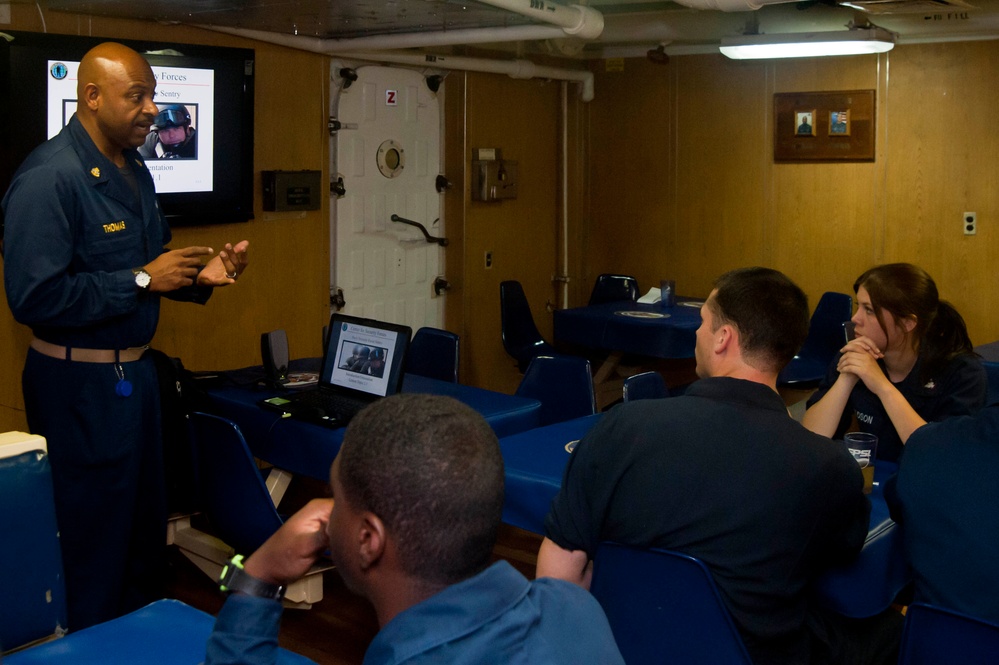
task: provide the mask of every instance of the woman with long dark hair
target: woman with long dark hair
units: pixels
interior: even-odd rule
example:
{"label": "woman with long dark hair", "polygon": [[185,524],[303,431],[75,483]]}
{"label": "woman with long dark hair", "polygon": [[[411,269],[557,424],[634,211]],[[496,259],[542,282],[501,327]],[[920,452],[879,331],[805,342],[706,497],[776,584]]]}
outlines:
{"label": "woman with long dark hair", "polygon": [[974,353],[964,320],[954,307],[940,298],[934,280],[921,268],[907,263],[893,263],[871,268],[860,276],[854,284],[858,309],[852,320],[856,336],[844,346],[818,390],[809,400],[803,423],[809,430],[839,439],[848,428],[873,433],[879,437],[877,457],[896,462],[910,433],[927,422],[975,412],[985,404],[986,376],[978,358]]}

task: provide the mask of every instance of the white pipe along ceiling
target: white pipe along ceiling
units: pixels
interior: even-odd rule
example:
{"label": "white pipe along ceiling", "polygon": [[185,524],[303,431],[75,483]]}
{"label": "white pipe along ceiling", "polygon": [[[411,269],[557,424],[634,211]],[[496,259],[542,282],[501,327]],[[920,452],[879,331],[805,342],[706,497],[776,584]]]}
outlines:
{"label": "white pipe along ceiling", "polygon": [[535,0],[478,0],[479,2],[561,27],[567,34],[589,40],[598,38],[603,30],[604,20],[602,13],[589,7],[580,5],[559,5],[552,2],[539,2]]}
{"label": "white pipe along ceiling", "polygon": [[[456,70],[506,74],[512,78],[525,79],[540,77],[549,79],[573,81],[581,83],[581,100],[588,102],[594,98],[593,73],[585,70],[540,66],[526,60],[499,60],[478,58],[378,51],[349,51],[344,46],[358,47],[356,42],[363,41],[367,44],[368,37],[355,40],[328,40],[245,29],[219,26],[201,25],[206,29],[321,54],[367,61]],[[445,35],[450,33],[413,33],[414,38],[418,35]],[[493,32],[505,32],[511,28],[496,28]],[[442,45],[436,42],[426,46]]]}

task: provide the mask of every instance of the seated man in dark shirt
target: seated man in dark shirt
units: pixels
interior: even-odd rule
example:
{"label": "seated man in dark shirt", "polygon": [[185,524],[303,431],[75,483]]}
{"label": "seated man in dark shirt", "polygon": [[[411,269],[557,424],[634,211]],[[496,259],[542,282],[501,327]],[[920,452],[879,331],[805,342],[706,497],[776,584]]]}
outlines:
{"label": "seated man in dark shirt", "polygon": [[901,525],[906,553],[914,576],[914,600],[948,608],[999,624],[999,552],[995,540],[999,532],[999,487],[993,473],[999,466],[999,405],[993,405],[972,416],[963,416],[923,425],[910,436],[897,475],[886,481],[885,494],[893,519]]}
{"label": "seated man in dark shirt", "polygon": [[276,599],[284,585],[302,576],[326,549],[348,587],[372,601],[381,629],[367,650],[366,665],[406,662],[410,665],[460,663],[623,664],[603,610],[591,595],[572,584],[550,579],[529,581],[505,561],[490,563],[503,505],[504,472],[497,437],[479,414],[457,401],[443,396],[404,394],[378,401],[353,418],[330,474],[334,500],[313,500],[247,559],[236,580],[224,578],[231,593],[222,609],[208,644],[206,664],[237,663],[244,665],[275,662],[281,603]]}
{"label": "seated man in dark shirt", "polygon": [[810,432],[792,419],[776,389],[777,374],[801,346],[808,332],[809,312],[805,294],[783,274],[766,268],[746,268],[722,275],[701,310],[703,321],[696,334],[695,354],[699,379],[682,397],[625,403],[609,413],[581,440],[569,459],[561,489],[546,520],[546,535],[538,555],[537,575],[563,578],[588,588],[594,552],[602,541],[675,550],[699,558],[708,567],[756,665],[824,663],[895,663],[902,619],[896,612],[886,633],[875,628],[876,641],[852,637],[852,627],[812,605],[808,589],[821,572],[832,565],[850,561],[860,551],[867,535],[870,503],[863,493],[860,469],[843,445]]}

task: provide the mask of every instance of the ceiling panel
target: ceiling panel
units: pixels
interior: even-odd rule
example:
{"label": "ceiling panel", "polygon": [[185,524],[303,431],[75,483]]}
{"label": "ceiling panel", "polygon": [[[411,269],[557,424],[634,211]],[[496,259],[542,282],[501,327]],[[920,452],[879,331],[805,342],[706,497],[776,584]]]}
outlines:
{"label": "ceiling panel", "polygon": [[532,24],[529,19],[478,2],[450,0],[185,0],[181,2],[174,0],[40,0],[39,4],[52,10],[111,17],[152,20],[166,22],[198,23],[261,30],[323,38],[350,38],[369,35]]}

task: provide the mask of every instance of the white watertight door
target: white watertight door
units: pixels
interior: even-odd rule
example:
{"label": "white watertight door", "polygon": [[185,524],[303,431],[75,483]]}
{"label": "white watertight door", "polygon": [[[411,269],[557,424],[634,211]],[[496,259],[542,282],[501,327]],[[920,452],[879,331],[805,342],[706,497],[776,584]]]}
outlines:
{"label": "white watertight door", "polygon": [[331,207],[335,232],[331,233],[332,291],[343,289],[344,313],[409,325],[415,331],[422,326],[442,327],[444,298],[434,294],[434,280],[443,274],[444,247],[435,242],[428,242],[419,228],[391,220],[394,216],[423,224],[432,237],[444,237],[442,198],[434,185],[440,170],[441,139],[440,92],[432,93],[420,72],[384,66],[359,66],[354,69],[357,79],[344,89],[344,80],[338,75],[340,64],[334,61],[333,74],[333,114],[341,125],[333,140],[334,173],[343,179],[344,194]]}

